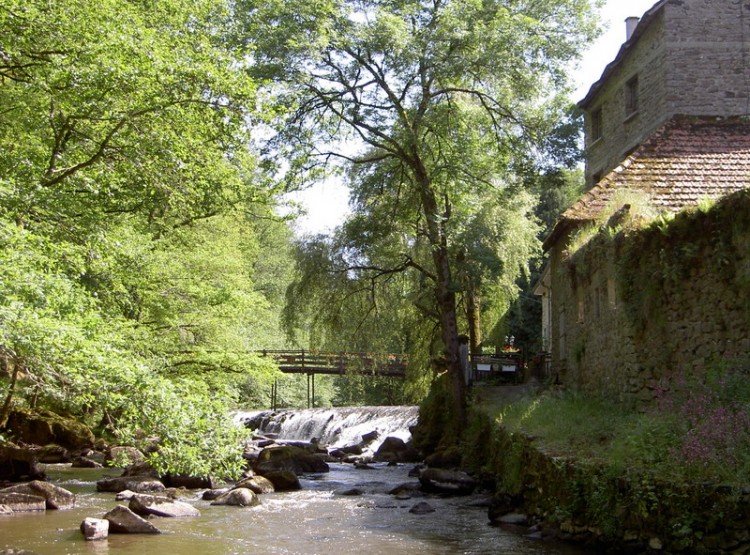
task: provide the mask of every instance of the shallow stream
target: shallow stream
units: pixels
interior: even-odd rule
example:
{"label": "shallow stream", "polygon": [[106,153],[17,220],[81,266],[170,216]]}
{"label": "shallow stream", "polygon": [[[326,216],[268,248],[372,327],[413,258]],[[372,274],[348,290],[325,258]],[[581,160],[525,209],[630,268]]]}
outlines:
{"label": "shallow stream", "polygon": [[[0,516],[0,554],[5,549],[27,550],[38,555],[135,555],[148,554],[203,555],[207,554],[300,555],[412,555],[494,554],[511,555],[577,555],[585,552],[570,546],[546,543],[524,537],[520,529],[506,529],[490,526],[482,496],[450,498],[423,496],[417,491],[410,499],[397,499],[388,493],[396,486],[406,483],[418,484],[408,474],[413,465],[388,466],[384,464],[372,464],[370,469],[359,469],[347,464],[332,464],[330,473],[301,477],[302,491],[261,495],[261,506],[249,508],[214,506],[200,499],[202,491],[189,492],[185,500],[201,510],[201,516],[192,518],[155,518],[152,522],[164,533],[160,535],[112,535],[106,540],[86,543],[78,528],[85,517],[99,517],[117,505],[114,493],[96,493],[96,481],[102,477],[120,475],[120,470],[72,469],[63,465],[47,468],[50,480],[77,494],[76,509]],[[356,409],[324,409],[267,413],[237,413],[238,422],[260,414],[265,423],[252,426],[261,431],[278,433],[285,439],[309,440],[314,437],[330,445],[342,445],[358,441],[364,433],[378,431],[381,440],[392,434],[408,440],[410,427],[417,419],[415,407],[361,407]],[[409,513],[412,507],[424,500],[436,511],[420,515]],[[351,489],[361,490],[361,495],[341,495]]]}

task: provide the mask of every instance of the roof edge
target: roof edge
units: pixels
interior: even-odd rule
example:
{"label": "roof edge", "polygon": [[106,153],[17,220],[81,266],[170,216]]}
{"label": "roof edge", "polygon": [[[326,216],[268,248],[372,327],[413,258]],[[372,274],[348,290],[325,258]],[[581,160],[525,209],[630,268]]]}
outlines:
{"label": "roof edge", "polygon": [[660,0],[643,14],[630,39],[623,43],[618,52],[614,60],[606,66],[601,76],[590,88],[586,96],[576,104],[580,109],[585,109],[590,105],[612,73],[617,69],[627,54],[638,41],[655,18],[658,13],[662,10],[669,0]]}

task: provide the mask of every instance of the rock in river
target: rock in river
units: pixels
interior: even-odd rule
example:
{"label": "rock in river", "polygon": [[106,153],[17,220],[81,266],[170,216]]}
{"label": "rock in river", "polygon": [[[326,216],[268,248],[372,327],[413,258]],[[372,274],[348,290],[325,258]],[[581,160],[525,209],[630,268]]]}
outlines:
{"label": "rock in river", "polygon": [[81,522],[80,529],[87,541],[95,541],[105,539],[109,536],[109,520],[87,517]]}
{"label": "rock in river", "polygon": [[420,473],[419,480],[422,486],[422,490],[429,493],[436,493],[454,495],[468,495],[472,493],[476,487],[476,482],[466,473],[459,471],[454,471],[436,468],[427,468]]}
{"label": "rock in river", "polygon": [[0,490],[0,494],[7,493],[19,493],[33,496],[42,497],[45,501],[46,509],[65,509],[72,508],[75,504],[75,495],[69,491],[53,484],[46,482],[36,480],[28,483],[16,485]]}
{"label": "rock in river", "polygon": [[200,511],[188,503],[174,500],[167,497],[148,495],[136,494],[131,497],[128,507],[137,514],[144,516],[152,515],[162,517],[189,517],[200,516]]}
{"label": "rock in river", "polygon": [[162,532],[152,524],[123,505],[119,505],[105,514],[103,518],[109,522],[109,528],[111,532],[116,533],[151,534],[159,534]]}
{"label": "rock in river", "polygon": [[236,488],[222,495],[212,502],[211,505],[223,505],[247,507],[254,506],[260,504],[260,501],[255,493],[249,489],[245,488]]}

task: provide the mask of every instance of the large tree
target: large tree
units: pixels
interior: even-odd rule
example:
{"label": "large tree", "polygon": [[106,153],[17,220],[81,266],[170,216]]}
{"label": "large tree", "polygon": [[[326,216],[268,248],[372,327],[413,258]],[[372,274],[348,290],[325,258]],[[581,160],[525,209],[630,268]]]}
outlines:
{"label": "large tree", "polygon": [[457,423],[465,418],[465,385],[459,359],[455,276],[449,257],[453,207],[467,192],[499,186],[495,177],[506,173],[515,155],[534,148],[535,141],[558,110],[556,94],[564,90],[568,65],[594,33],[591,0],[266,0],[241,0],[238,4],[247,12],[247,42],[254,41],[253,59],[258,73],[275,79],[277,93],[287,95],[283,103],[292,110],[276,138],[274,153],[288,155],[287,175],[291,178],[313,177],[322,165],[335,159],[362,168],[358,171],[388,174],[382,183],[412,211],[416,235],[425,239],[431,258],[430,268],[421,268],[428,281],[432,282],[444,349],[444,365],[451,377],[454,414]]}
{"label": "large tree", "polygon": [[[33,404],[74,414],[135,440],[146,432],[163,438],[158,468],[170,471],[222,472],[226,464],[238,470],[241,453],[219,424],[221,411],[232,398],[235,378],[262,380],[272,365],[236,351],[266,347],[278,338],[269,316],[280,296],[264,286],[275,262],[283,259],[289,231],[270,222],[272,193],[258,173],[249,124],[258,118],[255,82],[246,75],[247,52],[233,48],[228,39],[234,23],[230,0],[161,0],[157,3],[127,0],[5,0],[0,7],[0,347],[0,429],[13,405]],[[278,241],[273,258],[263,255],[263,235]],[[223,451],[214,440],[222,438],[234,451]]]}

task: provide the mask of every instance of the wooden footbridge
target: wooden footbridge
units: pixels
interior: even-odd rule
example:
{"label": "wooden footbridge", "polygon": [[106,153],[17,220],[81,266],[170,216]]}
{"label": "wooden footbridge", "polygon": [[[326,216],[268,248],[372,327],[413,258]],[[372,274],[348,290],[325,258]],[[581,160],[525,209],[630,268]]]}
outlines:
{"label": "wooden footbridge", "polygon": [[[308,406],[311,406],[315,395],[315,387],[314,378],[316,374],[333,375],[358,375],[386,377],[403,379],[406,375],[407,359],[406,355],[394,354],[350,352],[324,352],[313,350],[264,350],[259,352],[262,356],[273,358],[281,372],[293,374],[306,374],[308,381]],[[276,409],[277,389],[276,382],[272,390],[272,405]]]}

